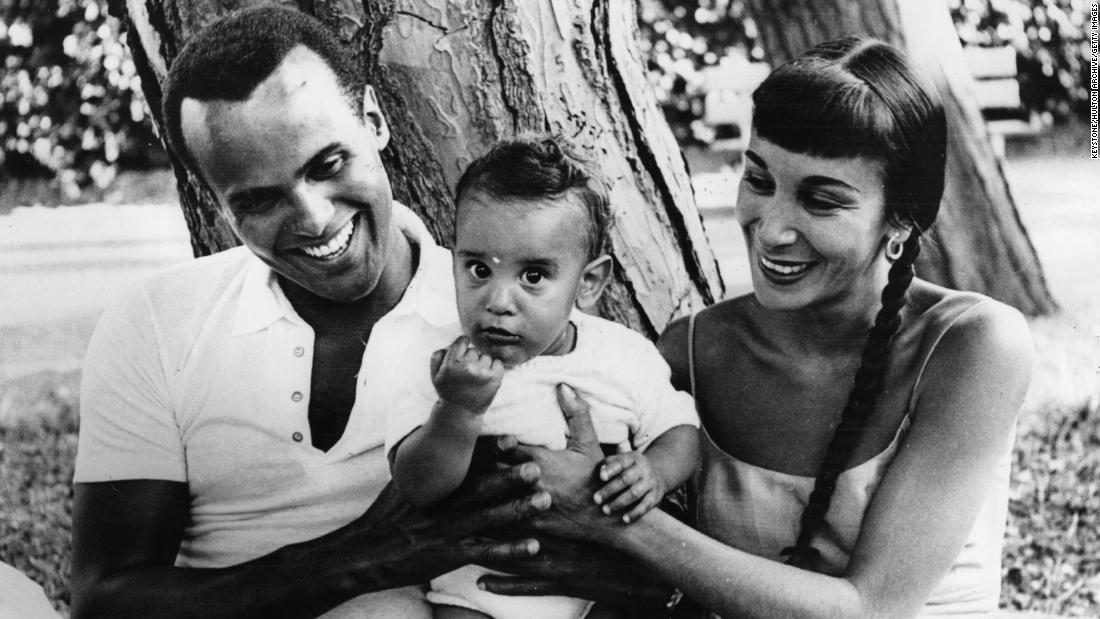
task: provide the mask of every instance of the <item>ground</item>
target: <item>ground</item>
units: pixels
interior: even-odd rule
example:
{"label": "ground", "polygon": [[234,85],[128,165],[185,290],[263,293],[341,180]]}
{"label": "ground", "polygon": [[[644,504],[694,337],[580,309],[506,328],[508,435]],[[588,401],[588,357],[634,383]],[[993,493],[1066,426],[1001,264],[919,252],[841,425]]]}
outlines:
{"label": "ground", "polygon": [[[72,465],[76,447],[79,362],[99,309],[139,278],[190,255],[178,210],[169,205],[94,205],[64,208],[0,209],[0,560],[16,566],[42,585],[59,610],[67,616]],[[1061,312],[1031,321],[1038,357],[1033,385],[1021,416],[1014,463],[1010,523],[1004,551],[1003,607],[1090,617],[1100,614],[1100,315],[1100,290],[1095,285],[1095,272],[1100,269],[1100,216],[1091,186],[1100,162],[1088,160],[1084,146],[1046,148],[1040,143],[1027,155],[1011,154],[1006,168],[1022,217],[1039,254]],[[707,228],[731,293],[747,291],[747,273],[737,230],[729,206],[735,186],[721,156],[696,164],[694,181]]]}

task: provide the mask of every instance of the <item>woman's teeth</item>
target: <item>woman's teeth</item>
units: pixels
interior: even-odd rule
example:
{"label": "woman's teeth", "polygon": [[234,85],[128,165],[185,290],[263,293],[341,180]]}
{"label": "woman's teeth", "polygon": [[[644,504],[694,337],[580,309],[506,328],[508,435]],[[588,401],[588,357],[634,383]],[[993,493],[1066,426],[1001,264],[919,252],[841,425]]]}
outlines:
{"label": "woman's teeth", "polygon": [[354,231],[354,218],[352,218],[331,240],[324,244],[320,245],[301,247],[302,252],[313,259],[326,260],[332,259],[343,253],[347,248],[350,240]]}
{"label": "woman's teeth", "polygon": [[783,265],[773,262],[762,256],[760,258],[761,264],[766,268],[777,273],[785,275],[793,275],[801,273],[808,269],[811,265],[811,263],[802,263],[795,265]]}

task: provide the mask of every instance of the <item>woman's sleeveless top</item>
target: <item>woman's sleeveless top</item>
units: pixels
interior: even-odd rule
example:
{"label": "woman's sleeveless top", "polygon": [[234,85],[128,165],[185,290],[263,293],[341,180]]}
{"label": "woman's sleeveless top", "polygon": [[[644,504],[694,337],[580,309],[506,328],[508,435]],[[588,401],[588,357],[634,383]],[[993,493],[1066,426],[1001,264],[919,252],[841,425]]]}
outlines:
{"label": "woman's sleeveless top", "polygon": [[[781,550],[793,546],[799,530],[799,520],[815,482],[814,478],[775,471],[743,462],[720,449],[706,432],[706,420],[703,416],[702,466],[695,485],[694,501],[698,528],[712,538],[751,554],[784,562]],[[826,517],[811,543],[822,555],[821,573],[840,576],[845,570],[860,531],[864,513],[884,473],[904,440],[911,423],[912,400],[926,363],[944,333],[962,315],[989,299],[980,295],[959,293],[950,295],[918,316],[910,317],[895,336],[895,347],[918,346],[919,354],[902,368],[893,367],[887,374],[885,384],[909,389],[908,408],[891,444],[875,457],[841,473]],[[996,475],[975,524],[953,566],[933,592],[919,617],[954,616],[980,617],[997,610],[1000,589],[1001,554],[1006,521],[1011,454],[1011,441],[997,465]],[[688,349],[691,389],[696,392],[694,360],[694,314],[689,321]]]}

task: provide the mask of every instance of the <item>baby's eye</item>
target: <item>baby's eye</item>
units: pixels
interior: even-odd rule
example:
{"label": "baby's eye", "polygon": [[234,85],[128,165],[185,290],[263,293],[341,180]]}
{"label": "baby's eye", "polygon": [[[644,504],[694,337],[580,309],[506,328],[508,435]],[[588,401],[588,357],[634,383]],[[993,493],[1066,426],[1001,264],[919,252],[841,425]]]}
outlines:
{"label": "baby's eye", "polygon": [[523,271],[521,275],[523,282],[529,285],[537,285],[542,282],[546,274],[542,269],[534,268],[528,268]]}
{"label": "baby's eye", "polygon": [[491,270],[485,263],[478,261],[470,261],[466,266],[467,272],[476,279],[486,279],[491,276]]}

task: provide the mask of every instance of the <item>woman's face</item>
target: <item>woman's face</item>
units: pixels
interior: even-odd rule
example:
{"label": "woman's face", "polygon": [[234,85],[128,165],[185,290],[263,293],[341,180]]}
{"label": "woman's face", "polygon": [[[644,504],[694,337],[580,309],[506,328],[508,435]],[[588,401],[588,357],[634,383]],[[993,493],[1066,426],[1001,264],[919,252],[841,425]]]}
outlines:
{"label": "woman's face", "polygon": [[872,158],[822,158],[789,151],[753,134],[743,162],[745,167],[738,194],[736,215],[745,237],[755,296],[764,307],[780,310],[856,310],[877,303],[889,267],[883,255],[887,239],[896,230],[888,224],[884,201],[884,164]]}

